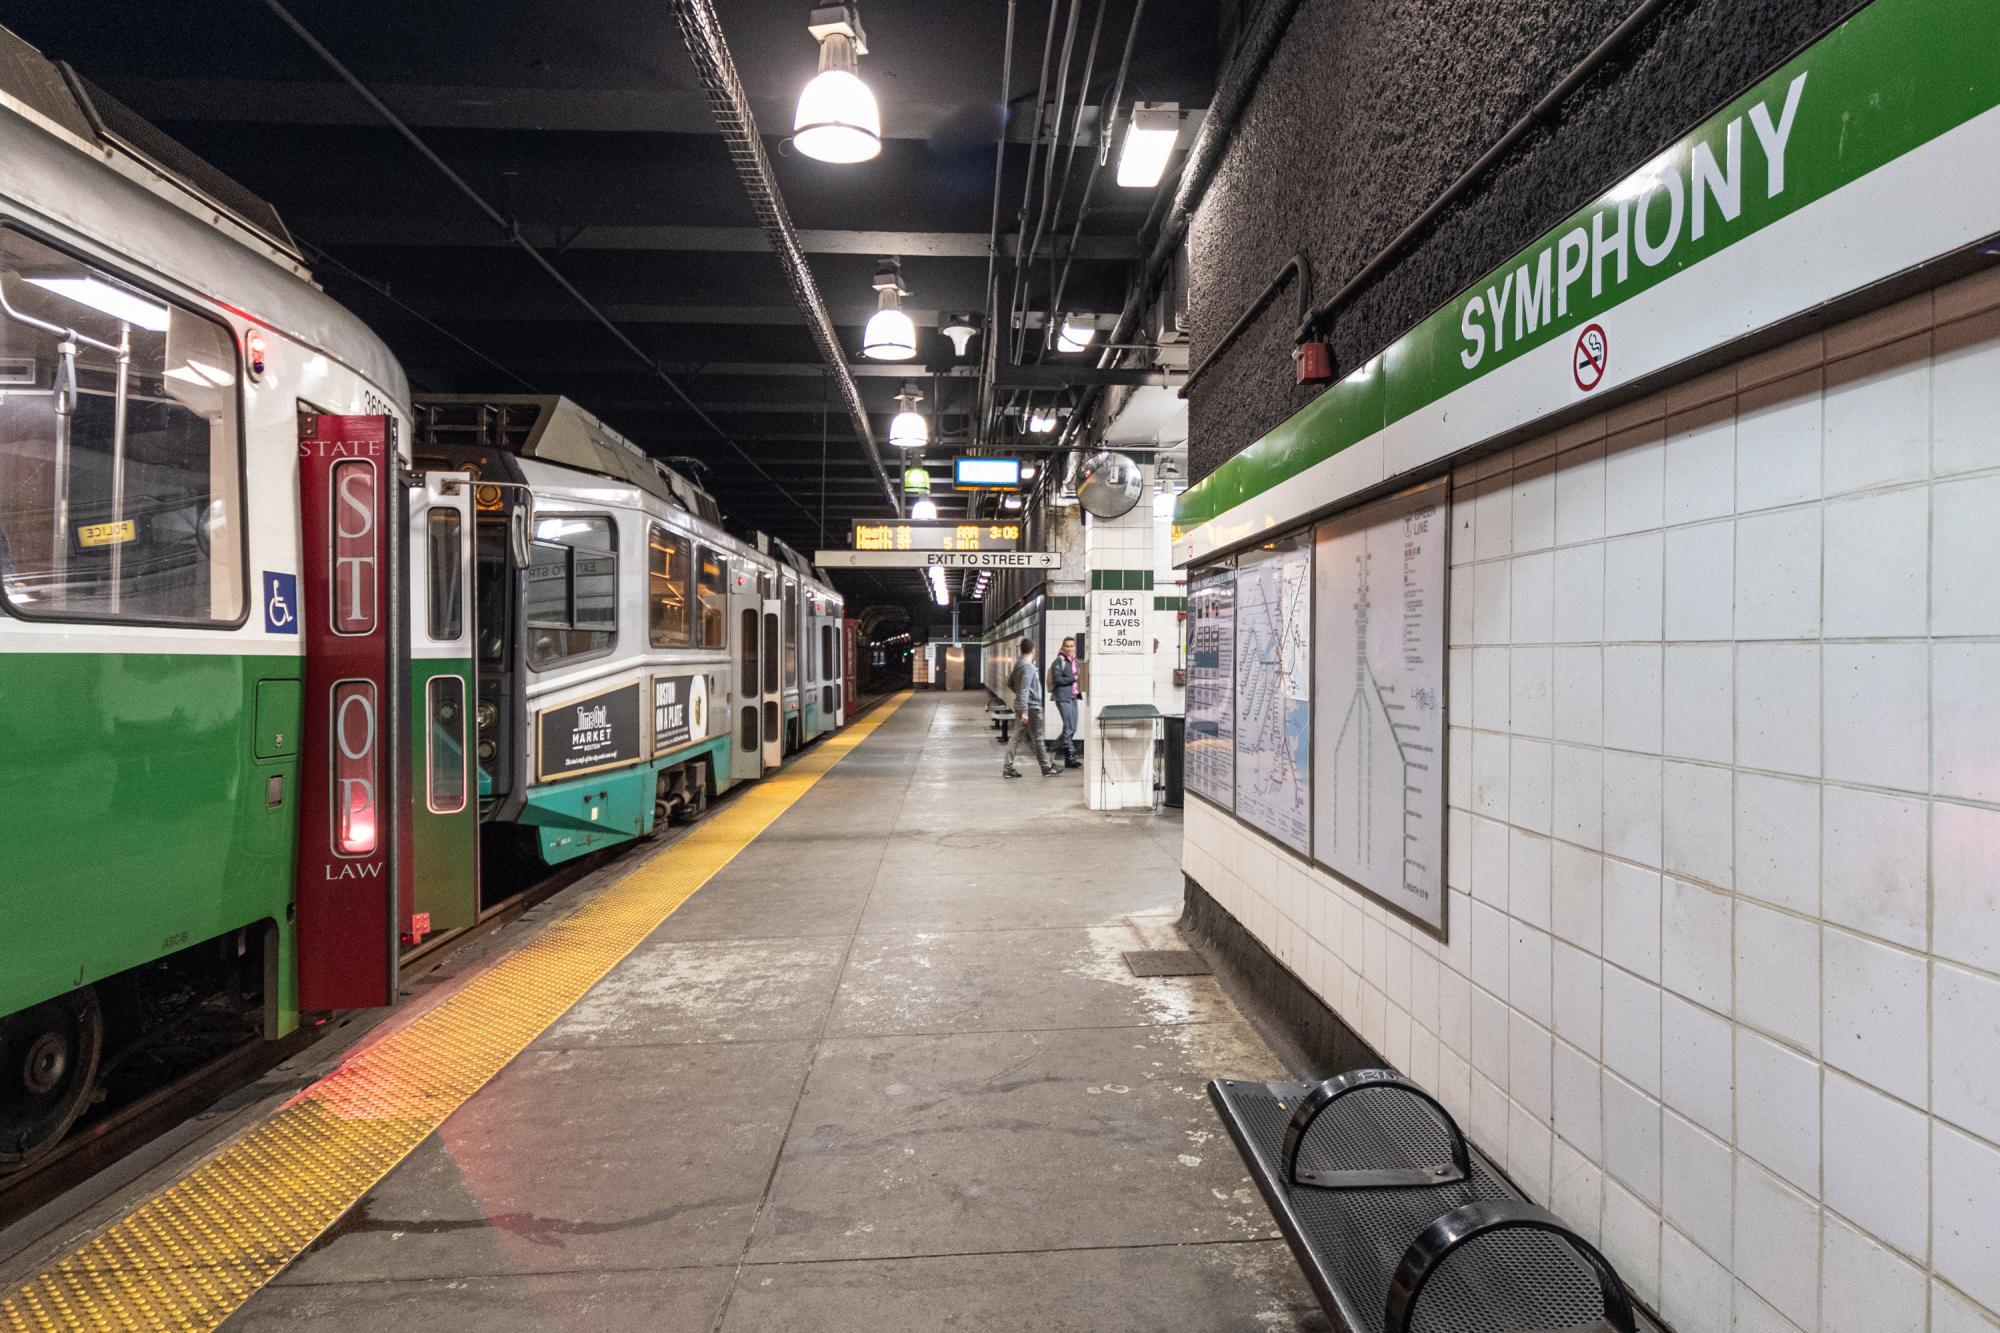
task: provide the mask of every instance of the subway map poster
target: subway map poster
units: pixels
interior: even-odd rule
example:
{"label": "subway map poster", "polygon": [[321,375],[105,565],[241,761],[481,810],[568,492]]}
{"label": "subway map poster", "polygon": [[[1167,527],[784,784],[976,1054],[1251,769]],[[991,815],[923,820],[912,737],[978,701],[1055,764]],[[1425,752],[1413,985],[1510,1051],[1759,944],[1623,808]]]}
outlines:
{"label": "subway map poster", "polygon": [[1186,692],[1185,780],[1189,788],[1228,809],[1234,809],[1234,752],[1233,699],[1235,644],[1235,571],[1225,569],[1194,575],[1189,584],[1188,608],[1191,641]]}
{"label": "subway map poster", "polygon": [[1318,526],[1316,538],[1319,721],[1314,855],[1322,864],[1390,905],[1437,930],[1444,914],[1445,718],[1447,543],[1446,484],[1443,480],[1336,517]]}
{"label": "subway map poster", "polygon": [[1309,851],[1311,813],[1312,547],[1303,536],[1243,554],[1239,562],[1236,587],[1235,706],[1234,712],[1236,809],[1238,816],[1303,854]]}

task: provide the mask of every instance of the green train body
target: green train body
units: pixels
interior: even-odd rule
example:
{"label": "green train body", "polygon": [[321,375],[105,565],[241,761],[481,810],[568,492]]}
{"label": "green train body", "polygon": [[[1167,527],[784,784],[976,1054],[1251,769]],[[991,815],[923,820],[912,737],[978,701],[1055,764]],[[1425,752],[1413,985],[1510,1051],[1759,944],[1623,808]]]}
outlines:
{"label": "green train body", "polygon": [[[514,399],[499,415],[532,416],[533,438],[450,438],[451,402],[413,406],[401,367],[380,339],[317,288],[276,213],[157,137],[116,133],[51,66],[0,28],[0,632],[0,988],[0,1174],[48,1152],[92,1099],[101,1067],[150,1037],[137,996],[161,981],[247,999],[248,1018],[268,1039],[287,1035],[345,985],[349,957],[377,973],[355,992],[393,997],[398,953],[480,919],[483,856],[501,843],[550,865],[656,832],[845,720],[840,601],[801,558],[768,540],[736,541],[708,497],[563,401]],[[305,426],[331,417],[385,423],[392,611],[379,628],[387,665],[367,721],[385,745],[368,782],[343,778],[340,701],[308,692],[309,664],[340,599],[328,581],[342,550],[310,548],[301,509]],[[344,878],[363,868],[333,855],[358,808],[387,868],[387,907],[336,927]],[[616,549],[577,555],[562,525],[598,517],[616,522]],[[660,535],[688,558],[678,586],[651,562]],[[556,548],[564,562],[564,624],[547,598]],[[595,634],[600,651],[550,654]],[[331,829],[309,811],[339,809]]]}

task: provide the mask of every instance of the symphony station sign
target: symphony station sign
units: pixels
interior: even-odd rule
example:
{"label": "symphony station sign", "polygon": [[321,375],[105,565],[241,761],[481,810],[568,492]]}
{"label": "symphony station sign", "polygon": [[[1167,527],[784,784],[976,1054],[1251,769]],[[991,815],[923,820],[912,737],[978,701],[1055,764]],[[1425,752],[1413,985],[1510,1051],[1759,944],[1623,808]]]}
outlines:
{"label": "symphony station sign", "polygon": [[1017,521],[929,521],[897,520],[882,522],[855,521],[852,531],[852,549],[816,551],[815,562],[823,568],[935,568],[958,569],[1055,568],[1061,563],[1058,553],[1019,550],[1023,526]]}

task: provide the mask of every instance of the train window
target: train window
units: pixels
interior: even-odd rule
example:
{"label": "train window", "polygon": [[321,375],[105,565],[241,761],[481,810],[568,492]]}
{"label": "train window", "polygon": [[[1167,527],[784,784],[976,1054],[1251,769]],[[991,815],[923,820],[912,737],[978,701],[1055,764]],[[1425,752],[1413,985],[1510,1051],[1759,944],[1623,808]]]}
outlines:
{"label": "train window", "polygon": [[609,518],[594,516],[551,516],[538,520],[523,592],[523,614],[528,631],[530,665],[539,671],[610,651],[616,640],[618,568],[614,526]]}
{"label": "train window", "polygon": [[701,547],[697,581],[699,646],[706,649],[726,648],[728,571],[727,557],[707,547]]}
{"label": "train window", "polygon": [[427,517],[428,615],[430,639],[449,643],[462,637],[464,618],[463,562],[461,545],[462,521],[459,511],[442,507],[429,509]]}
{"label": "train window", "polygon": [[783,645],[784,679],[787,688],[796,687],[799,679],[799,587],[792,579],[785,579],[782,605],[784,641]]}
{"label": "train window", "polygon": [[467,799],[467,781],[464,680],[456,675],[441,675],[430,679],[426,692],[428,721],[427,734],[427,807],[432,813],[449,814],[464,810]]}
{"label": "train window", "polygon": [[223,627],[241,624],[246,611],[236,351],[229,329],[17,232],[0,227],[0,602],[22,618],[101,619]]}
{"label": "train window", "polygon": [[650,528],[648,593],[650,642],[653,647],[688,647],[692,641],[690,586],[691,544],[687,538],[656,524]]}
{"label": "train window", "polygon": [[822,625],[821,630],[822,667],[821,678],[827,680],[836,678],[834,651],[834,632],[831,625]]}

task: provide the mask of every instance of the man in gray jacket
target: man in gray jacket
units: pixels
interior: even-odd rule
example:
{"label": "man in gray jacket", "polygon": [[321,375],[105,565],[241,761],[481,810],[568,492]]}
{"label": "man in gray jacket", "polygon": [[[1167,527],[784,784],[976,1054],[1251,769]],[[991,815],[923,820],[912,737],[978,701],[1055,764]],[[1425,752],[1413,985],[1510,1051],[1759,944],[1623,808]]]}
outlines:
{"label": "man in gray jacket", "polygon": [[1018,778],[1023,776],[1015,766],[1015,753],[1025,747],[1039,765],[1044,776],[1054,776],[1059,770],[1049,762],[1042,740],[1041,716],[1043,705],[1043,687],[1034,659],[1033,639],[1024,637],[1020,642],[1017,659],[1008,676],[1016,719],[1016,726],[1007,748],[1003,764],[1003,777]]}

